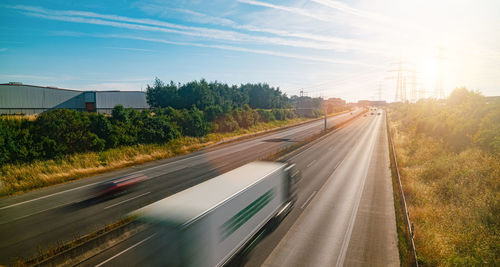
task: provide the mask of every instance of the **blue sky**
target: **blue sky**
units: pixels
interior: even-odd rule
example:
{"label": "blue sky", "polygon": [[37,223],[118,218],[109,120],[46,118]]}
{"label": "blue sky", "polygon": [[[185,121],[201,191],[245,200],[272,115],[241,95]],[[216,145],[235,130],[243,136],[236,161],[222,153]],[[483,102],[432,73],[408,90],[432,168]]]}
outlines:
{"label": "blue sky", "polygon": [[185,82],[202,78],[235,84],[250,82],[265,82],[279,87],[290,96],[303,90],[310,96],[341,97],[350,101],[361,99],[377,99],[380,85],[382,98],[390,101],[394,99],[396,62],[403,61],[409,89],[412,85],[412,72],[416,75],[415,88],[421,92],[421,96],[432,96],[438,80],[442,79],[446,94],[459,85],[478,90],[487,95],[500,95],[500,1],[418,1],[341,1],[323,0],[298,1],[245,0],[227,1],[29,1],[6,1],[0,3],[0,82],[18,81],[29,84],[91,90],[142,90],[157,77],[165,81]]}

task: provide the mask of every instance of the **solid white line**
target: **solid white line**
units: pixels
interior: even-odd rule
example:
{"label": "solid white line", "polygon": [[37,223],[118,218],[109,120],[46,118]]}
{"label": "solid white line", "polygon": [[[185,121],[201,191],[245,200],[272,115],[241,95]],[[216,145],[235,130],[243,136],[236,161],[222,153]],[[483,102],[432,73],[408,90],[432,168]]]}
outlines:
{"label": "solid white line", "polygon": [[[295,155],[288,159],[288,160],[292,160],[306,152],[315,147],[315,145],[320,143],[321,141],[318,142],[313,144],[307,148]],[[336,132],[341,129],[337,129],[331,132],[326,135],[322,136],[315,140],[314,141],[318,140],[322,138],[325,138],[330,135]],[[337,118],[339,117],[335,116],[331,118]],[[284,157],[283,155],[282,159]],[[341,116],[343,115],[338,115]],[[290,153],[292,153],[291,151]]]}
{"label": "solid white line", "polygon": [[[93,183],[66,190],[55,193],[40,197],[25,201],[10,205],[2,207],[0,207],[0,211],[1,210],[17,206],[35,201],[58,195],[61,194],[73,191],[87,187],[103,182],[104,181],[99,181]],[[138,171],[128,174],[126,175],[132,175],[134,174],[146,172],[157,168],[164,167],[169,165],[174,164],[190,159],[192,159],[203,156],[204,155],[198,155],[190,157],[184,159],[178,160],[160,165],[146,169]],[[147,180],[161,176],[159,175],[157,176],[147,177],[146,180]]]}
{"label": "solid white line", "polygon": [[145,193],[144,193],[140,195],[133,197],[129,199],[124,200],[109,206],[105,207],[104,209],[112,208],[113,207],[121,204],[126,202],[140,197],[148,194],[152,192],[147,192]]}
{"label": "solid white line", "polygon": [[316,161],[316,159],[314,160],[307,165],[306,168],[308,168],[313,165]]}
{"label": "solid white line", "polygon": [[342,162],[343,162],[345,158],[345,156],[343,160],[342,158],[342,161],[338,162],[334,168],[334,172],[338,167]]}
{"label": "solid white line", "polygon": [[146,238],[132,246],[124,250],[110,258],[103,262],[95,266],[96,267],[102,266],[103,265],[117,257],[139,245],[148,240],[157,234],[155,233]]}
{"label": "solid white line", "polygon": [[[379,132],[378,128],[380,128],[380,123],[377,121],[373,127],[377,130],[376,131],[372,131],[371,135],[366,138],[371,142],[368,142],[368,146],[370,146],[368,154],[370,158],[368,161],[368,166],[366,166],[366,172],[356,193],[357,197],[354,204],[349,221],[348,227],[345,234],[340,251],[339,257],[337,259],[336,266],[341,267],[339,266],[344,266],[344,263],[352,232],[357,214],[364,189],[365,184],[369,166],[373,156],[374,146],[375,141],[378,136]],[[366,142],[365,140],[362,141]]]}
{"label": "solid white line", "polygon": [[12,219],[6,222],[0,223],[1,224],[2,224],[18,220],[31,216],[37,214],[50,210],[58,208],[62,206],[68,205],[75,202],[70,202],[72,203],[66,203],[53,207],[42,210],[26,215]]}
{"label": "solid white line", "polygon": [[313,191],[313,192],[306,201],[301,207],[301,209],[305,209],[304,208],[314,196],[317,192],[318,191]]}
{"label": "solid white line", "polygon": [[101,183],[100,182],[97,182],[82,186],[67,190],[59,192],[44,196],[29,200],[6,206],[0,208],[0,210],[1,210],[13,207],[31,202],[46,198],[64,193],[76,190],[82,188],[97,184],[97,183]]}

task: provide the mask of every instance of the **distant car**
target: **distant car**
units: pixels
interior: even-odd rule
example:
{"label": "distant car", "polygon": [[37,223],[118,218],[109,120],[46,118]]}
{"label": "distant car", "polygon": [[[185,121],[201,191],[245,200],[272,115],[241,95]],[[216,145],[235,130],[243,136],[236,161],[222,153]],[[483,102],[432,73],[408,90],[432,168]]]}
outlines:
{"label": "distant car", "polygon": [[147,178],[147,176],[143,174],[132,174],[134,175],[129,175],[106,181],[97,185],[95,189],[96,196],[99,197],[108,196],[112,196],[119,193],[133,188],[137,186]]}
{"label": "distant car", "polygon": [[381,115],[381,113],[379,111],[377,115]]}
{"label": "distant car", "polygon": [[374,115],[374,112],[371,112],[370,115]]}

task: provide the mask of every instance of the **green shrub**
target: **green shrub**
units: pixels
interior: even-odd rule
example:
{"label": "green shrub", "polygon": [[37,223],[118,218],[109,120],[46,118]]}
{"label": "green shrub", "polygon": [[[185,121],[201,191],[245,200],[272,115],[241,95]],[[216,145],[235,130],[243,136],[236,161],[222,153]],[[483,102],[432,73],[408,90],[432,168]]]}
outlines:
{"label": "green shrub", "polygon": [[94,150],[98,151],[103,149],[105,145],[105,141],[101,139],[95,134],[89,131],[90,123],[90,119],[86,113],[64,109],[58,109],[46,112],[39,115],[34,122],[34,131],[33,133],[35,142],[40,143],[43,149],[39,152],[44,158],[48,158],[60,156],[67,154]]}
{"label": "green shrub", "polygon": [[235,131],[239,129],[239,125],[238,123],[231,114],[227,114],[227,115],[221,117],[217,119],[216,124],[215,130],[218,132],[231,132]]}
{"label": "green shrub", "polygon": [[273,112],[266,110],[259,109],[257,111],[259,115],[260,120],[258,121],[264,122],[268,122],[276,120],[275,116],[274,116]]}

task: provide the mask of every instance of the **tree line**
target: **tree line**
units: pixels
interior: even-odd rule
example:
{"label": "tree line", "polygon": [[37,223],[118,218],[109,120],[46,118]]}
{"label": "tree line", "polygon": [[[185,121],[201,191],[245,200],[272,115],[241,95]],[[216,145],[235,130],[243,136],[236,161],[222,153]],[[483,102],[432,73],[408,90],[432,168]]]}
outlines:
{"label": "tree line", "polygon": [[[173,83],[165,84],[157,78],[152,86],[148,85],[146,96],[151,109],[142,111],[116,106],[109,115],[83,112],[65,109],[50,110],[39,115],[34,119],[4,117],[0,119],[0,164],[15,162],[29,162],[35,160],[54,159],[68,154],[102,150],[124,146],[140,144],[164,143],[181,136],[200,137],[213,132],[230,132],[251,127],[263,122],[291,119],[299,117],[291,107],[290,99],[277,88],[270,87],[266,84],[247,84],[239,86],[230,86],[218,82],[194,81],[182,85]],[[314,111],[309,117],[315,117],[322,114]]]}
{"label": "tree line", "polygon": [[189,109],[194,106],[199,109],[204,111],[213,110],[221,110],[221,112],[228,112],[248,104],[250,108],[257,109],[274,109],[291,108],[290,99],[277,88],[271,87],[267,84],[263,83],[253,84],[250,83],[230,86],[224,83],[215,82],[208,82],[203,79],[199,81],[194,81],[183,84],[176,84],[172,81],[167,84],[157,78],[152,86],[147,85],[147,100],[150,106],[154,108],[161,107],[171,107],[175,109]]}
{"label": "tree line", "polygon": [[472,91],[465,88],[456,88],[446,100],[425,99],[413,104],[392,104],[396,111],[395,116],[404,124],[404,128],[413,130],[416,134],[426,135],[440,140],[450,148],[458,152],[475,146],[494,153],[500,155],[500,99],[488,98],[482,95],[478,92]]}

